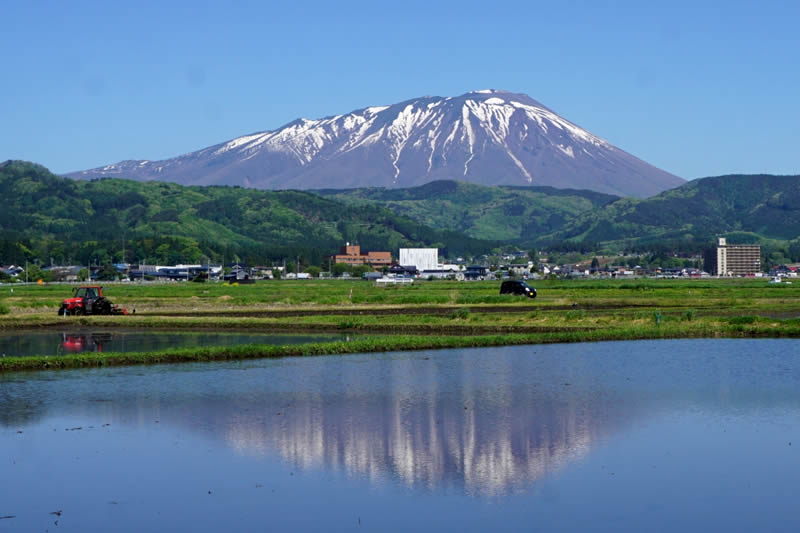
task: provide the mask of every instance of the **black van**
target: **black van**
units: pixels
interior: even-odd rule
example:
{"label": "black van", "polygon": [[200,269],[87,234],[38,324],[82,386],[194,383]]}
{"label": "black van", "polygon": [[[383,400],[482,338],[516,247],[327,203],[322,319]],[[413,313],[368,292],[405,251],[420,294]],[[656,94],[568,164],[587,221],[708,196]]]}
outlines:
{"label": "black van", "polygon": [[530,286],[526,283],[522,281],[511,280],[502,282],[500,289],[500,294],[508,294],[523,295],[531,298],[535,298],[537,294],[536,289]]}

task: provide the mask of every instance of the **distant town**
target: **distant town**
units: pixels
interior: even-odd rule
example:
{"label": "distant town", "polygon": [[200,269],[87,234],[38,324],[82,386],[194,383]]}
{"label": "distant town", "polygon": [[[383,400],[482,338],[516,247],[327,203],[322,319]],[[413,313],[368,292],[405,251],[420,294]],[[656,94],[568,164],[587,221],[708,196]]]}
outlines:
{"label": "distant town", "polygon": [[639,264],[640,256],[618,256],[570,257],[548,256],[535,251],[518,251],[490,256],[486,255],[475,258],[456,257],[448,261],[440,257],[438,248],[400,248],[396,255],[389,251],[364,250],[357,244],[346,243],[337,253],[329,256],[323,265],[303,265],[300,258],[283,260],[280,264],[262,265],[248,265],[238,262],[222,264],[205,263],[164,265],[140,263],[136,264],[120,263],[97,265],[42,266],[33,264],[0,266],[0,283],[37,282],[122,281],[222,281],[234,283],[251,283],[258,280],[297,279],[363,279],[380,283],[401,283],[416,280],[448,279],[461,281],[476,280],[563,278],[637,278],[771,277],[775,280],[798,277],[800,265],[794,264],[769,265],[765,270],[762,266],[760,245],[750,244],[728,244],[725,238],[719,238],[716,246],[708,248],[702,256],[667,258],[668,266]]}

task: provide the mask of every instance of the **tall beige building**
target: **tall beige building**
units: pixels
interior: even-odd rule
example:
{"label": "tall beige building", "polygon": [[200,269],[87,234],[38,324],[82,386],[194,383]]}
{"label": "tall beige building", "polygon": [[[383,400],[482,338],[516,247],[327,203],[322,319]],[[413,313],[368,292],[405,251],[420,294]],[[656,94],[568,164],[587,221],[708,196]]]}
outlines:
{"label": "tall beige building", "polygon": [[719,238],[717,248],[706,251],[705,262],[705,270],[716,276],[744,276],[753,275],[761,271],[761,256],[760,245],[728,245],[725,238]]}

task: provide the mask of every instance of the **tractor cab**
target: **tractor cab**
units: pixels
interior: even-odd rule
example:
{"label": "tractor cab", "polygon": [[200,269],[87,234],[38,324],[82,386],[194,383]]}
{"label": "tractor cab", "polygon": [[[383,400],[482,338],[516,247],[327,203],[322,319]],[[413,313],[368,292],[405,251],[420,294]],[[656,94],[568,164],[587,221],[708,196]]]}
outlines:
{"label": "tractor cab", "polygon": [[91,314],[96,311],[94,309],[99,299],[102,299],[102,286],[81,286],[73,289],[73,297],[64,300],[62,306],[66,305],[69,314]]}
{"label": "tractor cab", "polygon": [[102,291],[103,287],[99,286],[84,286],[82,287],[78,287],[74,289],[73,297],[78,298],[95,300],[99,297],[102,297]]}

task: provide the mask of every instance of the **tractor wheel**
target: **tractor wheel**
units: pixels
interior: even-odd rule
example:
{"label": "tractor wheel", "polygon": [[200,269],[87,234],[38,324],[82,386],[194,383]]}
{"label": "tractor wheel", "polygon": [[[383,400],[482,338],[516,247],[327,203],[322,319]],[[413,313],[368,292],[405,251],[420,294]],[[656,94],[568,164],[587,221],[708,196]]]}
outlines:
{"label": "tractor wheel", "polygon": [[93,314],[102,315],[107,315],[111,314],[111,305],[109,301],[103,298],[95,302],[93,306]]}
{"label": "tractor wheel", "polygon": [[68,315],[66,307],[63,306],[59,308],[58,315],[60,316]]}
{"label": "tractor wheel", "polygon": [[83,315],[84,313],[84,309],[80,307],[75,307],[77,308],[73,309],[73,314],[76,315]]}

